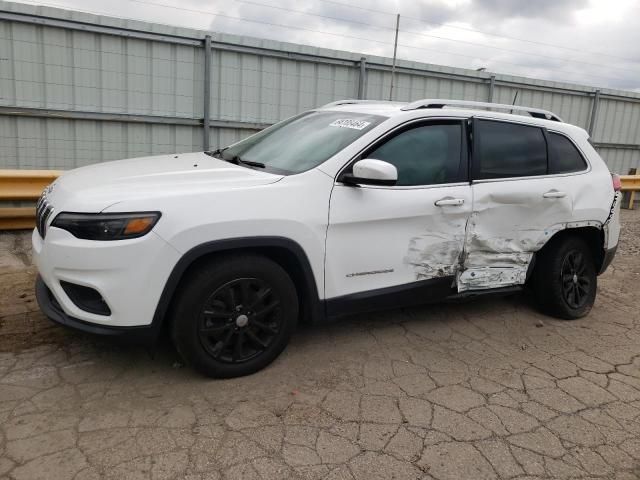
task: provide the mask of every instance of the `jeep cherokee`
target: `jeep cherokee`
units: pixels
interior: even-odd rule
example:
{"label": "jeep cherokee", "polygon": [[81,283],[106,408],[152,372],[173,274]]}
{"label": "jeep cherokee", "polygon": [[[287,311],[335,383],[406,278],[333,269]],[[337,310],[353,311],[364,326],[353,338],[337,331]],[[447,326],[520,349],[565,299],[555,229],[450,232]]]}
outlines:
{"label": "jeep cherokee", "polygon": [[37,205],[37,227],[33,233],[33,253],[39,273],[35,292],[43,313],[58,323],[98,334],[154,337],[167,326],[178,350],[189,365],[212,377],[233,377],[252,373],[271,363],[285,347],[299,319],[315,321],[343,315],[487,293],[508,292],[530,286],[541,309],[557,318],[574,319],[587,315],[595,301],[597,277],[613,259],[619,237],[619,183],[592,146],[585,130],[568,124],[551,112],[517,106],[446,100],[421,100],[410,103],[344,100],[293,117],[217,151],[150,157],[104,163],[68,171],[46,189]]}

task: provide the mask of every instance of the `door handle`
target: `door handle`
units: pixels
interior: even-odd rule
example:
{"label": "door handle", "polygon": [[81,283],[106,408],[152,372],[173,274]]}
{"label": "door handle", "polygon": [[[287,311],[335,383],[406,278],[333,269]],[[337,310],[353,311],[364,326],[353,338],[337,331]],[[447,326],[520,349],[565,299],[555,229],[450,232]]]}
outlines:
{"label": "door handle", "polygon": [[464,199],[460,198],[456,198],[446,197],[445,198],[435,201],[434,204],[436,206],[460,206],[464,204]]}
{"label": "door handle", "polygon": [[559,191],[555,190],[551,190],[543,194],[544,199],[545,198],[563,198],[567,196],[566,192]]}

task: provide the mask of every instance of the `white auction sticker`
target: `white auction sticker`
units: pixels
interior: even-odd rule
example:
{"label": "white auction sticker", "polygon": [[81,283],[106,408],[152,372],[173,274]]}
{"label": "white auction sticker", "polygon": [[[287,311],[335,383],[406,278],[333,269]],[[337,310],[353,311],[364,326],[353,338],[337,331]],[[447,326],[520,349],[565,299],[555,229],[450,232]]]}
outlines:
{"label": "white auction sticker", "polygon": [[338,119],[334,121],[328,126],[334,127],[349,128],[359,130],[366,128],[372,122],[361,121],[363,120],[347,119]]}

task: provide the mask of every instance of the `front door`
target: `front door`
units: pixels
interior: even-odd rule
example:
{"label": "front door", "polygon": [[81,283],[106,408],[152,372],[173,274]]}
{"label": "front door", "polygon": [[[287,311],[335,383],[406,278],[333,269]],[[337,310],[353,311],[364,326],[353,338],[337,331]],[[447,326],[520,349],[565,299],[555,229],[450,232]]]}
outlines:
{"label": "front door", "polygon": [[[466,130],[463,122],[450,120],[414,123],[397,129],[362,153],[357,159],[372,158],[392,163],[398,169],[398,181],[395,187],[367,186],[347,186],[337,181],[331,196],[326,251],[326,293],[330,314],[332,305],[345,306],[351,299],[360,300],[361,309],[379,308],[381,299],[389,299],[389,306],[405,303],[418,303],[425,299],[415,295],[417,286],[434,287],[431,291],[451,291],[460,262],[465,236],[466,223],[472,208],[471,188],[467,179],[467,165]],[[428,296],[430,290],[426,288],[422,291]]]}

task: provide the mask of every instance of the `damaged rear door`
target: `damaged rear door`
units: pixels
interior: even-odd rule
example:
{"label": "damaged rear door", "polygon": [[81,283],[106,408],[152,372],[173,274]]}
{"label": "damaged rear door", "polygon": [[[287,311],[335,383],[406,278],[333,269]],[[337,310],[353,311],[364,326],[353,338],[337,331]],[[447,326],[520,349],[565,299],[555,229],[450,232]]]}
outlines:
{"label": "damaged rear door", "polygon": [[545,129],[538,126],[475,117],[471,122],[473,143],[471,164],[473,201],[473,208],[467,229],[463,267],[458,274],[458,291],[496,288],[524,284],[533,256],[562,225],[572,219],[572,195],[568,184],[570,177],[548,175],[548,152]]}

